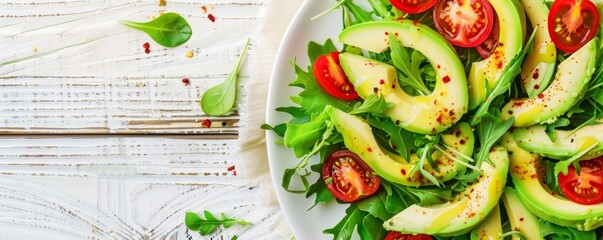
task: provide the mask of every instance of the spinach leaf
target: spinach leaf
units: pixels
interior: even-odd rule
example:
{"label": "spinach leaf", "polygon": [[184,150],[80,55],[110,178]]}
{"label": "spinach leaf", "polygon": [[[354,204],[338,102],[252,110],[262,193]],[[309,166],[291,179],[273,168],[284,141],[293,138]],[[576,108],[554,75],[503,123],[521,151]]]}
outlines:
{"label": "spinach leaf", "polygon": [[144,23],[135,22],[124,20],[118,20],[119,23],[132,28],[143,31],[149,35],[154,41],[163,46],[168,47],[175,47],[183,44],[189,40],[192,34],[192,30],[188,22],[183,17],[176,13],[166,13],[151,21]]}
{"label": "spinach leaf", "polygon": [[580,231],[574,228],[570,227],[565,227],[559,226],[539,218],[541,236],[547,239],[558,240],[595,240],[596,236],[595,231]]}
{"label": "spinach leaf", "polygon": [[188,229],[199,232],[202,235],[207,235],[213,232],[218,227],[221,225],[227,228],[235,224],[238,224],[243,226],[252,224],[252,223],[242,220],[227,217],[223,212],[221,215],[221,220],[207,210],[204,210],[204,219],[195,213],[191,212],[186,213],[184,222]]}
{"label": "spinach leaf", "polygon": [[222,115],[226,113],[231,110],[234,105],[236,94],[237,79],[243,58],[249,45],[250,39],[248,38],[243,50],[232,72],[228,76],[225,81],[218,85],[212,87],[206,91],[203,95],[201,99],[201,108],[205,113],[213,116]]}

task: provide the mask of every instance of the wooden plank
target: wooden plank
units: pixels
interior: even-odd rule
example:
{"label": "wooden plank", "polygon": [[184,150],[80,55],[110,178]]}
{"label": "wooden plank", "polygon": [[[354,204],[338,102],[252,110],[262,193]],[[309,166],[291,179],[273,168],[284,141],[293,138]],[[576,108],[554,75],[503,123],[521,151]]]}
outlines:
{"label": "wooden plank", "polygon": [[234,227],[227,232],[219,231],[206,239],[229,239],[235,234],[251,239],[278,238],[265,231],[276,209],[256,206],[256,198],[249,197],[259,193],[257,188],[245,186],[241,175],[245,171],[236,168],[239,162],[232,153],[238,148],[237,140],[205,140],[198,136],[167,136],[163,137],[141,136],[122,137],[110,136],[5,136],[0,138],[3,143],[0,147],[0,227],[0,239],[187,239],[198,234],[188,233],[183,224],[184,212],[189,211],[201,212],[206,209],[216,213],[224,212],[231,216],[254,222],[254,227]]}
{"label": "wooden plank", "polygon": [[[200,3],[196,1],[169,1],[165,7],[158,6],[158,1],[47,1],[37,2],[12,0],[0,2],[0,46],[9,46],[0,48],[0,134],[99,134],[108,133],[143,134],[237,134],[239,125],[238,107],[226,117],[213,118],[204,114],[199,107],[201,94],[210,87],[223,81],[231,70],[240,54],[246,38],[252,35],[261,20],[260,13],[265,1],[237,1],[231,0]],[[167,48],[157,45],[146,34],[117,24],[116,19],[148,21],[164,12],[176,11],[186,17],[193,29],[194,35],[185,45],[174,48]],[[253,40],[239,80],[238,99],[244,99],[246,83],[253,74],[249,67],[253,64]],[[200,123],[206,119],[213,120],[212,128],[202,128]],[[151,54],[145,54],[142,45],[148,41],[151,46]],[[207,17],[209,12],[217,18],[213,23]],[[182,78],[190,79],[190,86],[183,83]],[[189,58],[185,55],[191,50],[195,57]],[[201,6],[207,6],[208,12],[201,11]]]}

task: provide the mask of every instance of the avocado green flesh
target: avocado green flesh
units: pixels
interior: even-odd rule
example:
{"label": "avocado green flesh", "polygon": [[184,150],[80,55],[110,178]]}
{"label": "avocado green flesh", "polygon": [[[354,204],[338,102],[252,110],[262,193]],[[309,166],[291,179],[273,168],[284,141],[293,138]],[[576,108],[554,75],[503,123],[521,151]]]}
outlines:
{"label": "avocado green flesh", "polygon": [[[411,171],[418,161],[416,154],[412,154],[409,162],[399,156],[384,150],[377,143],[371,129],[370,125],[359,118],[332,107],[327,107],[326,110],[337,130],[342,134],[346,147],[351,151],[355,153],[375,171],[380,176],[389,181],[403,185],[410,186],[414,186],[433,185],[418,172],[410,176]],[[442,135],[442,141],[447,145],[468,156],[472,155],[475,140],[470,126],[465,123],[460,123],[458,128]],[[461,171],[465,171],[466,167],[450,159],[442,153],[437,151],[433,153],[432,157],[438,166],[434,171],[427,162],[423,167],[434,175],[434,177],[443,182],[451,179]],[[449,155],[456,156],[454,152],[446,150]]]}
{"label": "avocado green flesh", "polygon": [[[525,236],[527,240],[540,240],[545,239],[540,235],[540,231],[535,231],[535,229],[539,229],[540,225],[539,224],[538,218],[527,209],[520,200],[513,188],[506,187],[503,194],[501,198],[504,204],[505,209],[510,223],[513,230],[521,232]],[[512,240],[521,240],[518,236],[514,235]]]}
{"label": "avocado green flesh", "polygon": [[591,205],[581,205],[561,197],[553,195],[541,184],[538,173],[537,167],[541,160],[539,155],[530,153],[517,145],[513,139],[512,135],[507,133],[503,137],[499,143],[510,151],[510,173],[516,192],[524,206],[537,216],[550,222],[563,226],[569,226],[584,231],[592,230],[603,225],[603,203]]}
{"label": "avocado green flesh", "polygon": [[530,152],[539,154],[550,158],[562,160],[569,158],[590,147],[595,147],[584,155],[581,159],[590,159],[599,156],[603,154],[603,119],[599,119],[598,124],[585,126],[576,131],[570,130],[555,130],[556,142],[550,140],[546,133],[546,127],[539,125],[533,126],[526,128],[518,128],[514,129],[513,134],[516,143],[522,148]]}
{"label": "avocado green flesh", "polygon": [[598,44],[597,37],[588,43],[559,64],[557,72],[553,81],[549,87],[543,92],[534,97],[527,99],[513,99],[502,108],[502,118],[505,120],[515,116],[514,127],[525,127],[541,123],[547,123],[553,121],[572,107],[581,97],[584,91],[588,86],[593,73],[596,60]]}
{"label": "avocado green flesh", "polygon": [[556,48],[550,37],[547,23],[549,8],[543,1],[525,0],[519,0],[525,10],[533,28],[537,31],[531,53],[527,54],[523,62],[521,74],[522,84],[529,97],[534,97],[546,89],[555,71],[557,53]]}
{"label": "avocado green flesh", "polygon": [[490,57],[481,61],[473,63],[468,77],[469,89],[469,109],[475,109],[486,99],[486,83],[492,89],[500,77],[502,71],[509,63],[514,56],[522,49],[523,35],[525,31],[525,19],[520,3],[516,0],[489,0],[499,19],[500,34],[499,35],[499,43]]}
{"label": "avocado green flesh", "polygon": [[481,223],[475,228],[471,230],[471,240],[498,240],[502,234],[501,216],[500,213],[499,205],[496,205],[492,211],[485,220]]}
{"label": "avocado green flesh", "polygon": [[421,233],[433,235],[449,236],[465,234],[485,219],[492,210],[497,204],[499,199],[502,194],[508,171],[509,160],[506,149],[499,147],[494,147],[490,152],[489,157],[496,167],[492,167],[488,162],[481,165],[482,174],[476,183],[468,187],[453,199],[445,203],[422,207],[417,205],[412,205],[390,219],[383,224],[384,228],[391,231],[397,231],[405,233]]}
{"label": "avocado green flesh", "polygon": [[348,77],[361,97],[365,98],[372,94],[383,94],[387,101],[395,105],[384,113],[406,130],[422,134],[433,134],[442,132],[457,122],[467,112],[468,98],[467,80],[463,66],[454,50],[442,36],[428,27],[419,23],[408,20],[400,21],[386,21],[370,22],[354,25],[343,30],[339,36],[339,42],[375,52],[381,52],[389,47],[389,33],[394,34],[404,47],[412,48],[422,53],[433,66],[436,73],[436,83],[434,89],[428,96],[412,96],[400,88],[398,81],[396,69],[390,65],[360,56],[346,53],[339,56],[342,67]]}

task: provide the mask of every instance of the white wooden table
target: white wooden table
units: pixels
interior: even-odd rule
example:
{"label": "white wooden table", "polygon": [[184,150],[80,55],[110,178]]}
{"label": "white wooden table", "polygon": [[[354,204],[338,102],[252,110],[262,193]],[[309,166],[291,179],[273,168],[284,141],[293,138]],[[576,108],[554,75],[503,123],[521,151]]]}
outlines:
{"label": "white wooden table", "polygon": [[[276,209],[261,207],[256,197],[259,191],[256,187],[246,185],[243,176],[244,172],[234,154],[238,148],[238,129],[246,124],[238,120],[244,112],[245,101],[238,102],[234,113],[224,117],[208,117],[200,110],[199,99],[206,89],[224,80],[233,67],[247,37],[252,39],[239,82],[238,99],[242,100],[246,82],[253,73],[254,59],[254,33],[263,18],[262,14],[269,0],[166,0],[166,6],[159,6],[159,0],[0,0],[0,135],[0,239],[192,239],[229,239],[236,234],[241,239],[278,239],[267,227]],[[188,20],[194,32],[192,37],[185,45],[169,49],[159,46],[144,33],[118,25],[117,19],[148,21],[162,12],[177,12]],[[254,222],[253,226],[241,227],[235,226],[206,237],[187,231],[183,223],[185,211],[200,212],[205,209]],[[142,46],[148,41],[152,52],[146,55]],[[208,118],[212,123],[210,128],[202,128],[202,122]],[[182,78],[190,78],[190,86],[183,83]],[[194,52],[192,59],[185,56],[189,50]],[[208,14],[215,15],[215,22],[209,21]],[[228,170],[233,165],[238,173]]]}

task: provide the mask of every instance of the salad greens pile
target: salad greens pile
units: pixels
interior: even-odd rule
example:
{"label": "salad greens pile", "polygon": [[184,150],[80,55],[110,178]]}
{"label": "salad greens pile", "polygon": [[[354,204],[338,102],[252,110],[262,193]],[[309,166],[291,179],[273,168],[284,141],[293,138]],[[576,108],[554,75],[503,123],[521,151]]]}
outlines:
{"label": "salad greens pile", "polygon": [[[528,24],[522,48],[503,66],[499,68],[500,75],[493,86],[486,84],[486,96],[476,108],[468,110],[458,122],[469,123],[476,138],[473,155],[466,155],[443,143],[443,136],[446,132],[427,134],[416,133],[402,127],[399,122],[391,118],[388,113],[395,105],[375,88],[375,93],[364,97],[360,91],[360,85],[354,85],[361,98],[346,101],[328,93],[316,75],[316,65],[322,56],[330,56],[334,52],[359,55],[395,67],[397,76],[395,84],[412,96],[429,96],[442,76],[437,75],[437,69],[421,51],[405,46],[397,40],[395,32],[385,32],[388,48],[381,52],[371,52],[348,44],[338,49],[330,38],[321,43],[310,42],[307,47],[307,55],[312,64],[306,67],[300,66],[294,60],[290,61],[296,77],[289,85],[300,89],[299,94],[289,97],[295,105],[276,108],[277,112],[283,112],[292,116],[289,121],[273,125],[264,124],[262,128],[273,132],[282,138],[281,144],[292,150],[299,162],[295,167],[284,170],[282,186],[286,191],[314,199],[314,204],[308,210],[319,204],[332,204],[334,197],[339,204],[347,204],[346,215],[340,222],[324,231],[335,239],[351,239],[353,235],[359,235],[361,239],[383,239],[391,233],[383,226],[389,219],[413,205],[426,206],[451,203],[462,197],[458,195],[482,179],[482,163],[497,167],[488,157],[494,146],[501,145],[501,137],[514,135],[515,129],[530,126],[516,126],[517,122],[512,112],[501,111],[510,100],[527,99],[528,94],[520,76],[522,65],[536,46],[538,29]],[[328,186],[342,181],[335,177],[323,177],[333,154],[341,150],[350,149],[328,111],[332,107],[367,122],[379,147],[415,165],[408,174],[412,176],[417,174],[428,183],[420,186],[404,186],[381,177],[376,192],[348,201],[343,200]],[[568,110],[551,119],[540,123],[535,127],[544,127],[548,141],[557,144],[570,141],[561,136],[572,136],[571,143],[580,137],[575,135],[583,128],[598,126],[603,116],[603,58],[596,56],[593,68],[584,70],[590,74],[583,92],[571,95],[576,101]],[[524,149],[540,155],[538,168],[540,183],[554,196],[568,202],[575,201],[562,190],[567,183],[562,181],[562,176],[586,177],[579,172],[586,170],[588,174],[598,172],[597,179],[587,179],[593,182],[594,190],[590,190],[593,196],[603,189],[603,171],[581,160],[594,159],[603,153],[601,144],[595,135],[588,146],[580,148],[572,155],[561,159],[542,153],[518,143]],[[330,9],[317,17],[337,9],[342,11],[343,29],[372,22],[406,19],[414,21],[432,29],[436,28],[431,9],[424,13],[407,14],[391,4],[396,0],[366,0],[370,9],[358,5],[351,0],[340,0]],[[501,238],[516,236],[524,238],[525,231],[539,232],[541,239],[600,239],[603,235],[601,219],[603,215],[592,216],[590,229],[557,224],[541,217],[539,212],[532,212],[538,217],[539,229],[512,229],[511,217],[501,208],[502,229]],[[467,167],[445,182],[433,174],[439,163],[431,157],[435,153],[445,154],[448,159]],[[454,46],[458,58],[463,65],[466,76],[471,75],[472,64],[485,59],[475,48]],[[469,228],[454,236],[431,235],[436,239],[473,239]],[[553,60],[558,65],[571,57],[571,53],[559,51]],[[516,189],[514,170],[509,168],[510,176],[504,185]],[[595,51],[602,53],[603,41],[595,41]],[[547,0],[546,5],[553,11],[556,3]],[[310,176],[319,176],[316,182],[310,182]],[[590,203],[595,207],[602,205],[601,201]],[[581,1],[556,0],[561,3]],[[596,36],[603,38],[600,29]],[[523,100],[516,108],[530,100]],[[410,161],[416,155],[416,162]],[[602,132],[590,132],[596,135]],[[603,22],[596,23],[603,26]]]}

